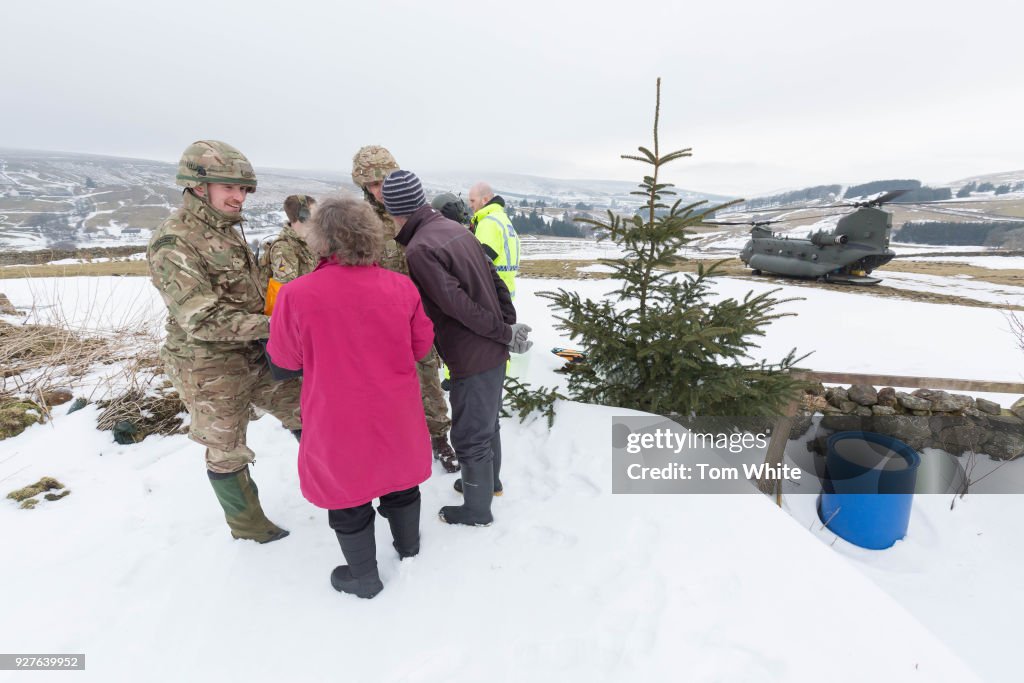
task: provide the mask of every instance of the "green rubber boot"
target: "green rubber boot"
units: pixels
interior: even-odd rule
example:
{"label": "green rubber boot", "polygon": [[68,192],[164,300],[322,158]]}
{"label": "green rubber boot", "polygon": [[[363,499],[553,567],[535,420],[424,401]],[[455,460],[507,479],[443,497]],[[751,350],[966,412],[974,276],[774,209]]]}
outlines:
{"label": "green rubber boot", "polygon": [[267,543],[281,539],[289,535],[288,531],[280,528],[267,519],[259,502],[257,486],[250,476],[248,467],[237,472],[224,474],[207,471],[208,475],[218,500],[225,512],[225,517],[234,538],[239,539],[253,540],[259,543]]}

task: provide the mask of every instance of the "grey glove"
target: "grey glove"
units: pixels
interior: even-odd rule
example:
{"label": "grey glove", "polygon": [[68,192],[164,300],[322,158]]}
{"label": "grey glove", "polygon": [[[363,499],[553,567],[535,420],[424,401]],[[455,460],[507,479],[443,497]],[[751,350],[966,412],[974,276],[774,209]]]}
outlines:
{"label": "grey glove", "polygon": [[512,337],[508,345],[509,350],[513,353],[522,354],[529,350],[532,346],[533,342],[528,340],[528,333],[533,329],[525,324],[518,323],[511,325],[512,333]]}

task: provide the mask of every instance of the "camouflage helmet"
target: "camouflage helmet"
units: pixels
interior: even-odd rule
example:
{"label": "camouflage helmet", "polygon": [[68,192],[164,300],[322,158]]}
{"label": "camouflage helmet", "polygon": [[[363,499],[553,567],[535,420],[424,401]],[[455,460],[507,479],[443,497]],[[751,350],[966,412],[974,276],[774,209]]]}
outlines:
{"label": "camouflage helmet", "polygon": [[465,224],[469,223],[469,213],[466,204],[461,198],[450,192],[446,192],[438,195],[431,202],[432,207],[446,217],[457,222]]}
{"label": "camouflage helmet", "polygon": [[386,148],[376,145],[369,145],[359,149],[353,158],[352,179],[357,186],[365,189],[366,185],[372,182],[382,181],[393,171],[398,170],[399,166],[392,155]]}
{"label": "camouflage helmet", "polygon": [[257,180],[253,168],[248,160],[238,149],[224,142],[213,140],[200,140],[189,145],[183,153],[177,169],[176,184],[188,188],[193,188],[204,183],[214,183],[235,184],[245,186],[250,193],[256,190]]}

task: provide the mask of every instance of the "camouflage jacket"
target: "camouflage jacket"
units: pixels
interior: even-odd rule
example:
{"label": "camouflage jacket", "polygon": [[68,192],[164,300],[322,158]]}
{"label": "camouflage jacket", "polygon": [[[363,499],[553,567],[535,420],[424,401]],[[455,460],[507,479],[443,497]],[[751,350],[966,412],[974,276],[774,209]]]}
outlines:
{"label": "camouflage jacket", "polygon": [[409,276],[409,271],[404,252],[394,239],[398,231],[397,226],[391,217],[385,212],[383,208],[369,193],[365,193],[366,198],[382,222],[382,228],[384,232],[384,250],[379,264],[388,270]]}
{"label": "camouflage jacket", "polygon": [[262,281],[254,254],[233,225],[238,222],[218,212],[190,192],[185,192],[183,206],[162,223],[152,236],[147,254],[152,282],[161,295],[168,309],[164,353],[185,364],[217,359],[234,354],[260,354],[260,346],[254,342],[269,337],[269,318],[263,314],[266,283]]}
{"label": "camouflage jacket", "polygon": [[264,281],[272,277],[283,284],[291,281],[314,270],[320,261],[310,250],[307,244],[294,230],[290,225],[285,225],[275,238],[264,243],[262,247],[259,259]]}

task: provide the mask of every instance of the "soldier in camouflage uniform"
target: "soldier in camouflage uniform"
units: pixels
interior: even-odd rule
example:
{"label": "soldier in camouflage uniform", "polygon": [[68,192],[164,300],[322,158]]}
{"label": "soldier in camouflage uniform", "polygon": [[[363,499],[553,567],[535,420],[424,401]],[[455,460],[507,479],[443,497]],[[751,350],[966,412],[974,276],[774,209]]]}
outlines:
{"label": "soldier in camouflage uniform", "polygon": [[147,252],[151,279],[168,307],[167,336],[161,354],[167,374],[191,414],[190,438],[206,446],[206,462],[209,479],[234,537],[270,543],[289,534],[268,520],[263,511],[248,466],[255,458],[245,441],[251,406],[259,407],[279,418],[298,437],[301,433],[298,380],[273,382],[260,342],[269,336],[269,318],[263,313],[266,282],[261,278],[254,255],[234,226],[242,221],[241,208],[248,193],[255,190],[257,181],[250,163],[236,148],[219,141],[199,141],[186,148],[179,165],[176,183],[184,187],[182,206],[153,233]]}
{"label": "soldier in camouflage uniform", "polygon": [[[381,264],[385,268],[408,276],[409,272],[404,253],[394,239],[398,229],[391,217],[386,214],[381,198],[381,189],[385,178],[400,167],[388,150],[379,145],[363,146],[353,157],[352,179],[354,183],[363,190],[365,200],[371,205],[381,220],[385,231],[385,246]],[[434,458],[439,460],[446,471],[455,473],[460,469],[455,453],[448,440],[451,423],[439,377],[440,359],[433,348],[429,356],[417,365],[425,414],[430,433]]]}
{"label": "soldier in camouflage uniform", "polygon": [[291,195],[284,201],[284,208],[288,221],[279,233],[261,246],[260,253],[260,267],[268,278],[272,278],[282,285],[314,270],[320,261],[310,250],[305,240],[312,208],[316,200],[306,195]]}

